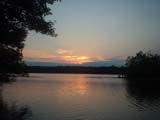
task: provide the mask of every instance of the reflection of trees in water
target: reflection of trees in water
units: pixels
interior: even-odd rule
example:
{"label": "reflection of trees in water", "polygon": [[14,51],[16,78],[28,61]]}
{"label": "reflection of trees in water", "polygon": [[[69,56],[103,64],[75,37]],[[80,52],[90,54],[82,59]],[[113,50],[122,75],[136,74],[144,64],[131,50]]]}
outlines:
{"label": "reflection of trees in water", "polygon": [[0,74],[0,85],[7,83],[14,82],[16,80],[16,76],[11,74]]}
{"label": "reflection of trees in water", "polygon": [[[158,82],[152,82],[144,83],[146,82],[140,83],[131,83],[129,82],[126,84],[127,96],[132,104],[140,110],[152,109],[156,109],[156,107],[160,107],[160,85],[159,87],[160,83]],[[151,81],[153,81],[152,79]]]}
{"label": "reflection of trees in water", "polygon": [[29,118],[30,116],[31,118],[31,113],[30,109],[26,106],[18,106],[15,104],[11,104],[11,105],[9,104],[5,101],[4,101],[2,93],[2,89],[0,85],[0,120],[25,120]]}

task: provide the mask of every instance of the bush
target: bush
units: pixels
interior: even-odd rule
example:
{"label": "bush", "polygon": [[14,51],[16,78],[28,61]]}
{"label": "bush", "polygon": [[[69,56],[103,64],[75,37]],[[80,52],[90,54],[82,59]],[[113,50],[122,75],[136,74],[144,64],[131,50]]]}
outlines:
{"label": "bush", "polygon": [[160,55],[156,54],[146,53],[144,53],[141,51],[137,53],[136,56],[129,56],[126,61],[126,68],[125,77],[128,78],[147,78],[145,79],[150,78],[160,78]]}

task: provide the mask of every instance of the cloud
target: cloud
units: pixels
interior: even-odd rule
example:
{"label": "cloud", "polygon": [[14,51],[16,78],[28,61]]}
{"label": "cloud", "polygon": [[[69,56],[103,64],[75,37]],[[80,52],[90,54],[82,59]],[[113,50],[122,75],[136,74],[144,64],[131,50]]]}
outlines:
{"label": "cloud", "polygon": [[63,56],[64,60],[69,63],[76,64],[80,64],[88,62],[92,62],[91,58],[86,56]]}
{"label": "cloud", "polygon": [[51,53],[43,52],[45,51],[33,50],[25,50],[23,51],[24,57],[25,61],[26,60],[30,59],[28,60],[37,61],[43,61],[47,60],[48,61],[54,57]]}
{"label": "cloud", "polygon": [[68,55],[62,55],[64,54],[60,55],[62,54],[58,55],[54,55],[53,53],[47,52],[36,50],[24,50],[23,52],[24,56],[24,60],[27,61],[34,61],[47,62],[51,62],[66,63],[77,64],[81,64],[87,62],[92,62],[91,58],[86,56],[82,56]]}
{"label": "cloud", "polygon": [[59,49],[55,51],[57,52],[55,53],[60,54],[72,54],[73,52],[71,50]]}
{"label": "cloud", "polygon": [[71,55],[73,54],[70,50],[68,51],[63,49],[58,49],[55,54],[55,52],[51,52],[36,50],[24,50],[23,52],[24,56],[24,60],[27,61],[45,62],[51,62],[62,63],[77,64],[81,64],[93,62],[102,62],[100,63],[108,62],[112,63],[112,62],[114,63],[124,61],[124,58],[122,57],[117,56],[117,57],[110,58],[99,56],[93,57],[82,55]]}

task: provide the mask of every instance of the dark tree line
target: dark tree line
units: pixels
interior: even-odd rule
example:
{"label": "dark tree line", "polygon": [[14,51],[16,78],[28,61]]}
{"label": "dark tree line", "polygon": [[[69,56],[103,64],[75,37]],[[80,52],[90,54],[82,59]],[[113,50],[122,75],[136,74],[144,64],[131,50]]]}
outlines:
{"label": "dark tree line", "polygon": [[50,21],[46,21],[44,18],[48,15],[52,14],[51,9],[47,6],[50,4],[54,4],[54,2],[59,1],[61,0],[0,0],[0,76],[9,75],[21,74],[25,74],[26,72],[26,66],[24,62],[23,63],[23,58],[22,51],[24,47],[24,42],[29,30],[34,30],[34,31],[53,36],[56,36],[54,25],[54,23]]}
{"label": "dark tree line", "polygon": [[140,51],[140,52],[137,53],[136,56],[128,57],[126,61],[126,69],[125,76],[128,78],[143,78],[147,79],[154,78],[160,78],[160,55],[156,54],[146,53],[144,53]]}
{"label": "dark tree line", "polygon": [[107,67],[90,67],[74,66],[65,66],[49,67],[33,66],[29,66],[28,69],[29,72],[32,73],[67,73],[82,74],[117,74],[121,73],[121,68],[113,66]]}

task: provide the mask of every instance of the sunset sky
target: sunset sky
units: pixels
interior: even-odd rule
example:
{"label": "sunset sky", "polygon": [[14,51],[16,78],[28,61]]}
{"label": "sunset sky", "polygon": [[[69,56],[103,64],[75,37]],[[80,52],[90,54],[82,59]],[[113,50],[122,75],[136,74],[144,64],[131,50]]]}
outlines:
{"label": "sunset sky", "polygon": [[160,0],[62,0],[62,2],[59,2],[49,7],[51,7],[53,14],[45,18],[52,21],[56,20],[55,26],[58,37],[55,38],[37,33],[33,31],[30,32],[26,40],[26,45],[24,51],[24,60],[28,61],[45,62],[65,63],[72,64],[81,64],[91,62],[95,63],[99,62],[106,63],[112,63],[117,64],[124,61],[127,56],[132,55],[141,50],[144,51],[151,51],[155,53],[160,53]]}

